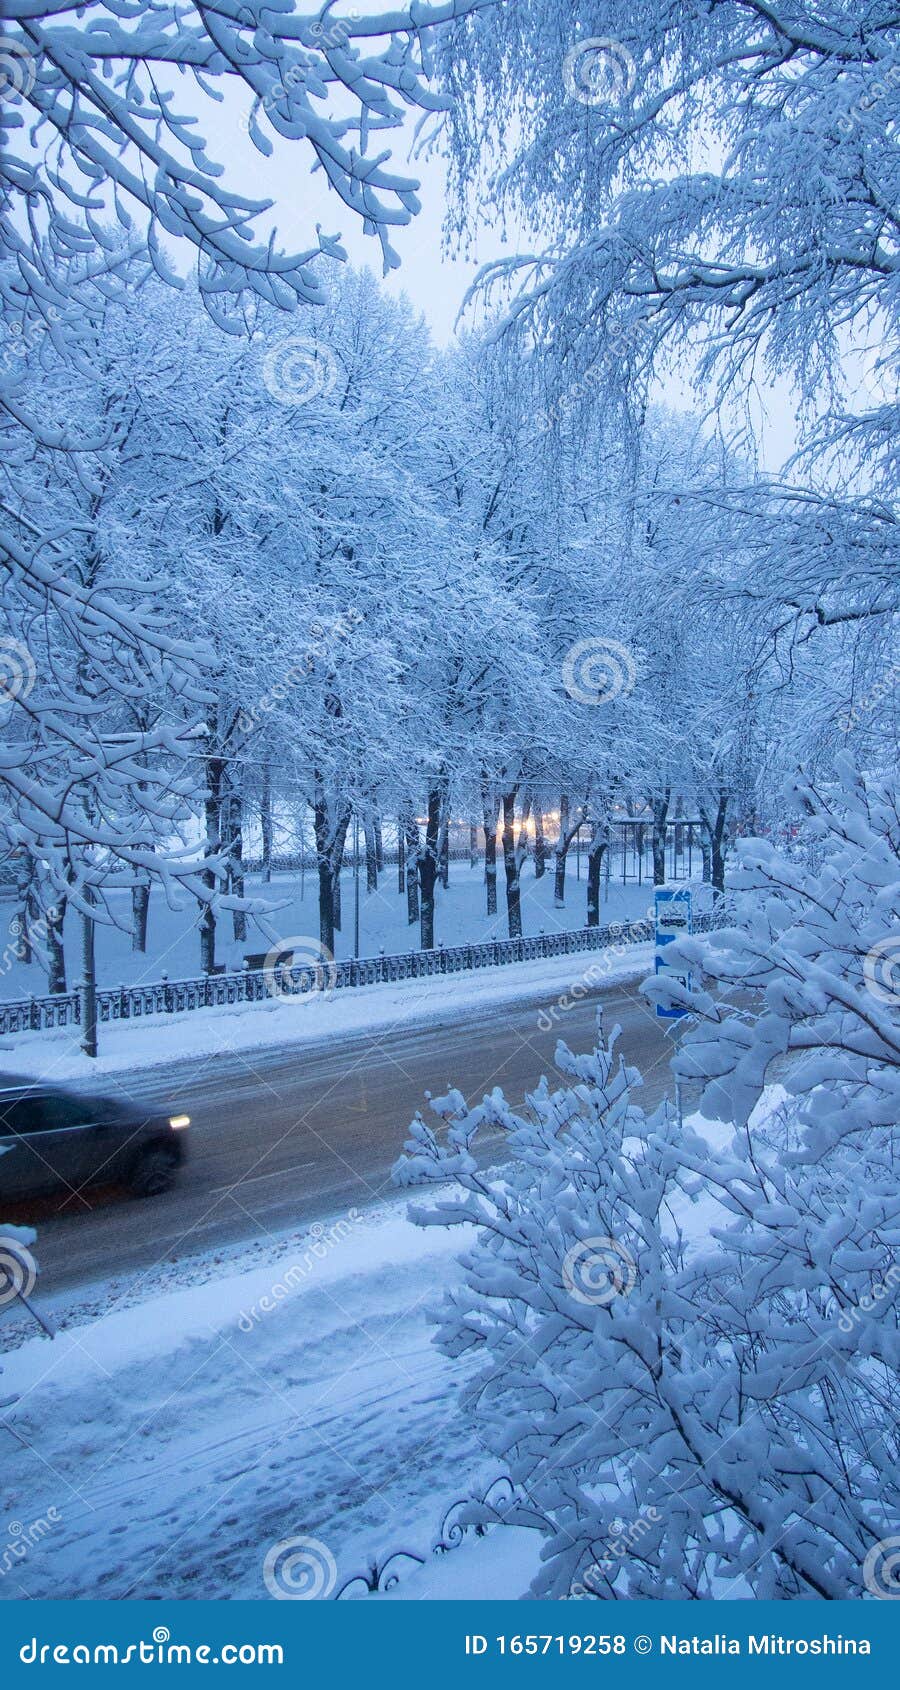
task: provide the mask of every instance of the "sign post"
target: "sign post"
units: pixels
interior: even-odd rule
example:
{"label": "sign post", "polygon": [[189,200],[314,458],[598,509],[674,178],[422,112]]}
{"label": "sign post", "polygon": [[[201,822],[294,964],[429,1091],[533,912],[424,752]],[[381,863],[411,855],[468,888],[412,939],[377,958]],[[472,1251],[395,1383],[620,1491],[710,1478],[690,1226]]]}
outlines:
{"label": "sign post", "polygon": [[[692,894],[689,888],[656,887],[654,895],[655,939],[656,952],[655,961],[655,973],[671,973],[688,987],[691,983],[690,974],[666,963],[666,949],[675,939],[693,933]],[[656,1013],[658,1018],[669,1020],[679,1020],[687,1013],[684,1009],[657,1004]]]}

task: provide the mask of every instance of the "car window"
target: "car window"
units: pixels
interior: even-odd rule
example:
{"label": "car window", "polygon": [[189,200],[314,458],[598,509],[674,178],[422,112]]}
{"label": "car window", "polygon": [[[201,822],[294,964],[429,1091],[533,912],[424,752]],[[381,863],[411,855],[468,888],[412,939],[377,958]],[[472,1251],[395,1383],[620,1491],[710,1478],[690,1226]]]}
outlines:
{"label": "car window", "polygon": [[23,1135],[39,1132],[50,1128],[53,1124],[46,1112],[47,1098],[32,1093],[27,1096],[0,1100],[0,1134],[18,1134]]}
{"label": "car window", "polygon": [[95,1099],[72,1096],[62,1093],[51,1093],[41,1100],[45,1129],[60,1129],[80,1126],[96,1120]]}

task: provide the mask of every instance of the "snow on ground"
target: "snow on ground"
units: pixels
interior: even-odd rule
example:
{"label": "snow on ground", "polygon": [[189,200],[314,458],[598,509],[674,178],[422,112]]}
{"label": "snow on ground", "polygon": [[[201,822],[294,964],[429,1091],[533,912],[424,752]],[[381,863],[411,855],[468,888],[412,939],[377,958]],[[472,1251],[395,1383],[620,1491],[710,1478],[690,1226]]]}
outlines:
{"label": "snow on ground", "polygon": [[[132,953],[130,934],[130,894],[126,889],[105,895],[116,926],[97,926],[97,966],[100,985],[115,986],[199,976],[198,905],[185,897],[179,910],[170,910],[159,887],[151,891],[147,955]],[[447,946],[508,936],[501,869],[497,917],[486,917],[483,868],[452,862],[448,889],[437,887],[435,943]],[[363,883],[360,896],[360,955],[406,953],[419,947],[419,928],[407,924],[405,895],[398,895],[395,866],[383,872],[378,892],[367,896]],[[265,920],[276,938],[318,934],[317,892],[314,873],[306,873],[302,885],[298,874],[277,874],[267,887],[256,877],[247,877],[247,896],[267,898],[274,907]],[[522,884],[523,927],[526,934],[576,929],[586,923],[586,884],[577,878],[577,861],[573,852],[567,877],[565,909],[554,909],[552,870],[537,881],[526,869]],[[0,938],[0,999],[16,999],[46,992],[46,975],[37,963],[25,967],[14,959],[15,940],[11,937],[4,952]],[[217,960],[230,968],[240,968],[245,954],[267,953],[273,941],[255,919],[248,918],[248,940],[234,944],[230,911],[221,913],[218,920]],[[646,915],[652,904],[652,886],[611,881],[601,910],[601,921],[634,920]],[[353,956],[353,872],[343,875],[343,929],[336,939],[335,955],[339,960]],[[77,981],[80,971],[80,934],[77,920],[66,919],[65,940],[68,982]],[[0,936],[7,934],[19,908],[8,889],[0,900]]]}
{"label": "snow on ground", "polygon": [[6,1520],[0,1518],[0,1572],[9,1543],[26,1542],[29,1552],[0,1575],[0,1598],[147,1597],[264,1599],[263,1561],[271,1546],[295,1536],[314,1537],[334,1556],[341,1579],[399,1545],[427,1554],[446,1507],[497,1470],[455,1405],[461,1368],[444,1360],[431,1345],[425,1305],[456,1276],[459,1239],[408,1224],[404,1202],[356,1226],[318,1261],[303,1238],[286,1243],[281,1262],[191,1286],[46,1340],[33,1338],[4,1362],[3,1392],[21,1394],[12,1432],[2,1430]]}
{"label": "snow on ground", "polygon": [[424,1565],[406,1571],[401,1581],[391,1589],[378,1594],[378,1600],[517,1600],[525,1598],[539,1567],[542,1538],[536,1532],[520,1527],[495,1528],[483,1537],[469,1535],[449,1553],[428,1557]]}
{"label": "snow on ground", "polygon": [[[467,1361],[448,1362],[433,1346],[426,1310],[459,1275],[460,1235],[408,1223],[405,1199],[322,1233],[286,1234],[263,1262],[249,1250],[212,1275],[203,1272],[136,1305],[126,1298],[92,1323],[72,1327],[51,1341],[35,1336],[3,1360],[2,1393],[21,1397],[1,1435],[7,1514],[0,1522],[0,1598],[266,1598],[263,1564],[268,1550],[288,1539],[313,1538],[336,1563],[339,1582],[399,1548],[426,1556],[424,1568],[405,1567],[393,1599],[524,1598],[539,1561],[540,1541],[530,1533],[499,1528],[438,1558],[429,1553],[448,1507],[473,1489],[483,1489],[499,1471],[457,1403]],[[723,1215],[705,1200],[683,1216],[689,1236],[699,1240]],[[730,1130],[691,1116],[691,1126],[718,1143]],[[782,1095],[775,1089],[764,1104],[767,1113]]]}
{"label": "snow on ground", "polygon": [[451,1022],[456,1014],[544,996],[550,1004],[573,991],[582,996],[586,981],[591,990],[641,980],[653,970],[653,945],[639,944],[527,963],[515,963],[456,975],[324,992],[301,998],[267,1001],[231,1009],[224,1007],[100,1026],[100,1056],[94,1061],[80,1053],[77,1029],[21,1033],[0,1039],[0,1066],[9,1072],[60,1081],[142,1069],[175,1061],[267,1046],[306,1045],[417,1024]]}

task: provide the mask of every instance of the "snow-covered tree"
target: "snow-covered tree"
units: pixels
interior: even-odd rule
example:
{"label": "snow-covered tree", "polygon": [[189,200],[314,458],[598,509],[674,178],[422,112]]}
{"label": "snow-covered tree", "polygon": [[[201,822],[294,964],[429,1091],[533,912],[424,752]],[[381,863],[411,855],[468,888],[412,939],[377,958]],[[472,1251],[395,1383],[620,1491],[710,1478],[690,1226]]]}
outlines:
{"label": "snow-covered tree", "polygon": [[442,44],[441,60],[454,102],[452,117],[458,185],[531,215],[538,204],[550,218],[555,243],[545,253],[502,260],[505,268],[533,276],[538,295],[561,328],[569,311],[598,347],[611,330],[642,329],[650,342],[673,327],[686,336],[700,322],[709,330],[703,354],[730,379],[748,376],[760,352],[775,370],[803,370],[810,382],[836,376],[845,332],[859,339],[877,316],[896,333],[897,161],[893,132],[900,81],[892,36],[896,21],[887,0],[839,0],[774,9],[755,0],[737,0],[724,13],[679,0],[659,0],[637,7],[625,0],[524,0],[514,10],[487,8],[462,18]]}
{"label": "snow-covered tree", "polygon": [[[52,483],[55,459],[97,489],[100,456],[116,446],[118,421],[79,403],[58,419],[45,415],[37,368],[55,359],[92,389],[94,352],[112,300],[132,300],[154,268],[168,285],[182,286],[186,257],[195,255],[200,296],[216,323],[241,336],[256,305],[292,312],[300,302],[325,302],[325,261],[346,257],[338,238],[317,227],[300,253],[281,250],[269,211],[253,185],[253,160],[297,141],[345,211],[379,239],[385,269],[397,263],[389,236],[418,210],[417,182],[392,168],[382,132],[399,128],[412,112],[437,112],[447,99],[430,86],[429,44],[435,31],[474,0],[368,15],[248,5],[215,13],[145,0],[80,9],[12,0],[4,15],[0,312],[5,339],[0,376],[3,458],[14,477],[31,441],[50,458],[44,470]],[[7,767],[16,829],[27,842],[42,830],[88,851],[123,850],[138,877],[149,874],[147,826],[125,827],[122,806],[172,821],[168,777],[155,774],[161,752],[171,755],[211,722],[173,720],[165,713],[170,694],[211,708],[215,692],[199,682],[206,655],[197,643],[175,640],[139,598],[146,588],[130,573],[105,592],[69,577],[69,532],[53,524],[40,501],[25,518],[18,497],[3,509],[0,545],[12,684],[3,690],[12,723]],[[55,764],[46,743],[51,723],[58,740],[106,783],[99,804],[60,803],[58,783],[26,775],[23,746],[39,737],[42,773]],[[62,681],[65,705],[46,681],[34,692],[31,635],[42,618],[65,623],[80,657]],[[96,735],[98,698],[85,683],[86,669],[99,673],[154,729],[128,722],[112,747]],[[197,128],[224,103],[234,116],[226,167],[210,154]],[[211,967],[215,937],[207,919],[206,959]]]}
{"label": "snow-covered tree", "polygon": [[576,380],[627,396],[642,391],[680,359],[726,427],[742,417],[748,443],[759,429],[759,396],[774,379],[794,384],[799,448],[792,475],[763,486],[734,485],[733,508],[752,517],[753,563],[742,590],[795,641],[824,626],[876,621],[880,633],[898,608],[896,489],[898,330],[898,161],[896,131],[900,77],[894,41],[896,20],[888,0],[833,0],[774,7],[750,0],[713,8],[686,0],[563,0],[524,0],[514,8],[488,8],[458,21],[441,44],[440,59],[452,106],[453,225],[464,228],[474,207],[499,224],[509,215],[542,238],[488,267],[484,283],[512,292],[511,321],[546,351],[547,378],[560,402]]}
{"label": "snow-covered tree", "polygon": [[[18,261],[5,298],[48,324],[59,339],[78,329],[70,308],[113,286],[129,254],[144,250],[168,281],[174,278],[166,240],[196,251],[200,284],[208,308],[224,322],[229,298],[246,290],[282,308],[323,297],[312,263],[315,256],[344,257],[338,238],[312,228],[305,251],[280,251],[266,200],[253,185],[253,161],[271,157],[276,147],[299,144],[311,169],[320,168],[339,205],[379,240],[386,267],[397,263],[389,237],[418,211],[418,181],[392,168],[383,135],[400,127],[412,112],[438,112],[447,101],[431,84],[430,48],[436,27],[486,0],[446,0],[364,15],[332,7],[269,6],[258,0],[214,11],[153,0],[101,1],[86,12],[51,0],[9,0],[4,9],[3,245]],[[216,157],[201,133],[223,102],[233,117],[232,145]],[[234,157],[240,136],[248,142],[244,159]]]}
{"label": "snow-covered tree", "polygon": [[[646,990],[689,1007],[699,1024],[683,1041],[675,1066],[683,1079],[703,1083],[702,1113],[719,1123],[708,1136],[665,1103],[649,1118],[631,1099],[641,1076],[614,1059],[614,1035],[585,1056],[557,1046],[558,1090],[542,1081],[519,1112],[498,1091],[471,1109],[458,1091],[431,1101],[440,1129],[417,1117],[394,1175],[401,1184],[449,1181],[457,1192],[411,1211],[420,1224],[465,1227],[464,1282],[438,1310],[438,1341],[447,1354],[479,1358],[463,1392],[485,1445],[507,1465],[517,1492],[501,1518],[539,1530],[545,1539],[535,1595],[606,1598],[845,1597],[891,1595],[888,1552],[900,1505],[900,1463],[896,1435],[900,1390],[900,1195],[895,1138],[900,1100],[900,1001],[895,972],[900,951],[900,824],[896,788],[844,772],[829,794],[803,788],[820,861],[815,869],[755,841],[745,844],[739,928],[677,943],[678,962],[710,977],[717,991],[655,981]],[[505,1130],[509,1162],[499,1174],[480,1169],[478,1134]],[[787,1090],[783,1106],[765,1086],[777,1078]]]}
{"label": "snow-covered tree", "polygon": [[[459,1193],[410,1212],[422,1224],[465,1228],[464,1283],[438,1310],[438,1343],[450,1357],[472,1353],[477,1362],[462,1395],[483,1442],[511,1474],[517,1494],[501,1520],[539,1530],[545,1540],[534,1595],[601,1598],[848,1597],[879,1593],[865,1577],[896,1520],[900,1483],[895,1431],[900,1388],[900,1275],[890,1273],[900,1235],[900,1194],[888,1171],[886,1139],[803,1147],[791,1118],[760,1116],[719,1149],[679,1120],[669,1104],[647,1117],[630,1099],[639,1074],[614,1063],[612,1043],[601,1040],[594,1054],[577,1056],[560,1044],[555,1060],[566,1082],[553,1092],[542,1082],[519,1113],[497,1092],[472,1111],[457,1092],[431,1104],[447,1130],[439,1133],[417,1118],[396,1175],[400,1183],[450,1182]],[[478,1130],[507,1132],[508,1167],[502,1176],[478,1171]]]}
{"label": "snow-covered tree", "polygon": [[195,764],[211,696],[203,681],[212,655],[205,629],[179,627],[165,522],[153,521],[166,479],[170,498],[190,456],[180,354],[174,357],[175,324],[161,334],[149,288],[138,311],[108,301],[95,332],[82,336],[90,367],[77,371],[47,342],[27,350],[24,373],[50,437],[69,421],[78,424],[86,448],[77,454],[59,453],[12,420],[5,433],[14,465],[4,465],[4,509],[10,540],[2,597],[13,669],[3,700],[3,786],[0,821],[5,840],[48,921],[47,970],[52,991],[65,987],[60,938],[67,908],[82,920],[85,982],[93,977],[93,927],[114,917],[105,893],[112,886],[130,886],[135,900],[135,932],[141,933],[150,881],[164,884],[173,900],[181,888],[196,894],[215,863],[202,867],[189,831]]}

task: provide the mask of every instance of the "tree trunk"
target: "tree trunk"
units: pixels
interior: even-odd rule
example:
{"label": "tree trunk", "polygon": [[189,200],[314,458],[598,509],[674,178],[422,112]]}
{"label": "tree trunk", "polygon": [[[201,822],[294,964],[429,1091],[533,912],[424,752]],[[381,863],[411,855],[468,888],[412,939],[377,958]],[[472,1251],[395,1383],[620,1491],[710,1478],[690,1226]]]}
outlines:
{"label": "tree trunk", "polygon": [[340,932],[342,920],[342,885],[341,878],[347,834],[350,820],[349,809],[338,821],[333,853],[333,915],[335,932]]}
{"label": "tree trunk", "polygon": [[320,944],[329,957],[334,955],[335,934],[340,931],[341,869],[350,814],[349,810],[342,811],[333,826],[328,802],[321,784],[317,781],[313,808],[318,886]]}
{"label": "tree trunk", "polygon": [[555,851],[554,892],[554,907],[559,908],[565,907],[565,882],[568,851],[582,824],[583,812],[579,810],[577,819],[574,825],[570,825],[570,804],[568,794],[562,793],[560,801],[560,822],[558,842]]}
{"label": "tree trunk", "polygon": [[645,825],[640,823],[635,826],[633,833],[634,847],[637,858],[637,871],[639,880],[643,880],[643,859],[645,839]]}
{"label": "tree trunk", "polygon": [[322,950],[330,956],[334,955],[335,935],[334,906],[334,885],[331,843],[329,836],[327,803],[322,792],[318,789],[313,807],[318,883],[319,937]]}
{"label": "tree trunk", "polygon": [[501,795],[503,821],[502,840],[506,888],[508,931],[510,939],[520,937],[522,932],[520,885],[520,869],[522,857],[516,848],[514,825],[515,821],[515,801],[517,787]]}
{"label": "tree trunk", "polygon": [[556,908],[563,908],[565,904],[565,884],[566,864],[569,839],[569,824],[570,810],[568,794],[562,793],[560,801],[559,835],[555,851],[554,903]]}
{"label": "tree trunk", "polygon": [[30,934],[30,930],[34,907],[33,877],[34,862],[30,854],[25,854],[19,863],[17,878],[18,911],[11,924],[10,930],[16,934],[15,956],[20,963],[27,965],[33,961],[33,950]]}
{"label": "tree trunk", "polygon": [[437,856],[439,879],[443,888],[447,890],[449,883],[449,836],[450,814],[449,781],[443,780],[441,788],[441,809],[438,839]]}
{"label": "tree trunk", "polygon": [[704,879],[707,878],[706,870],[707,858],[709,863],[709,875],[715,894],[724,894],[725,882],[726,826],[730,796],[724,789],[719,789],[715,814],[705,805],[697,804],[703,829]]}
{"label": "tree trunk", "polygon": [[419,921],[418,859],[420,846],[418,823],[411,808],[407,813],[405,821],[405,846],[406,864],[405,871],[408,923],[412,926]]}
{"label": "tree trunk", "polygon": [[[224,766],[221,757],[207,758],[207,789],[205,802],[206,852],[209,856],[219,854],[221,842],[221,794]],[[200,928],[200,965],[202,974],[211,975],[215,970],[216,919],[212,901],[217,882],[215,873],[211,870],[204,870],[202,878],[210,897],[201,904]]]}
{"label": "tree trunk", "polygon": [[[235,896],[241,898],[245,897],[245,882],[243,864],[243,803],[240,793],[232,792],[229,797],[228,812],[229,874],[230,889]],[[247,919],[245,910],[233,910],[233,937],[236,942],[247,942]]]}
{"label": "tree trunk", "polygon": [[438,870],[438,852],[441,806],[441,790],[436,788],[428,792],[426,833],[424,847],[419,853],[418,862],[421,897],[420,924],[420,942],[422,950],[430,950],[434,948],[435,887]]}
{"label": "tree trunk", "polygon": [[51,995],[66,993],[66,974],[63,935],[64,922],[67,900],[61,897],[51,907],[47,914],[48,982],[48,990]]}
{"label": "tree trunk", "polygon": [[541,805],[538,805],[534,813],[535,834],[534,851],[534,865],[535,879],[537,880],[543,877],[546,869],[546,850],[543,826],[543,815]]}
{"label": "tree trunk", "polygon": [[333,892],[332,894],[334,931],[340,933],[342,929],[342,885],[340,869],[336,869],[332,875]]}
{"label": "tree trunk", "polygon": [[150,895],[149,881],[142,879],[132,886],[132,933],[131,948],[133,953],[145,953],[147,948],[148,918]]}
{"label": "tree trunk", "polygon": [[610,828],[608,818],[593,823],[587,862],[587,927],[595,927],[600,925],[600,890],[602,862],[610,842]]}
{"label": "tree trunk", "polygon": [[203,974],[210,975],[214,972],[215,962],[216,919],[211,903],[204,903],[201,907],[200,925],[200,967]]}
{"label": "tree trunk", "polygon": [[497,866],[496,833],[497,812],[496,799],[485,784],[482,790],[483,818],[483,827],[485,842],[485,865],[486,912],[489,917],[497,913]]}
{"label": "tree trunk", "polygon": [[531,817],[532,800],[530,794],[524,797],[521,806],[518,842],[517,848],[520,860],[520,869],[530,850],[530,843],[529,824]]}
{"label": "tree trunk", "polygon": [[365,846],[366,881],[366,890],[369,895],[378,890],[378,855],[375,828],[372,819],[367,817],[364,821],[363,826]]}
{"label": "tree trunk", "polygon": [[398,813],[397,821],[398,883],[398,891],[401,896],[404,891],[406,883],[404,817]]}
{"label": "tree trunk", "polygon": [[[82,976],[80,990],[81,1028],[81,1049],[88,1058],[96,1058],[98,1053],[97,1032],[96,978],[95,957],[95,926],[93,918],[87,912],[81,912],[81,966]],[[94,902],[93,889],[85,888],[84,897],[89,904]]]}
{"label": "tree trunk", "polygon": [[714,891],[723,895],[725,891],[725,860],[724,837],[724,817],[722,830],[717,825],[713,832],[711,858],[711,868],[712,884]]}
{"label": "tree trunk", "polygon": [[382,824],[380,816],[374,816],[373,821],[373,827],[375,842],[376,869],[378,873],[383,872],[385,864],[384,854]]}
{"label": "tree trunk", "polygon": [[262,844],[262,877],[265,884],[271,882],[273,829],[272,821],[271,773],[269,764],[264,764],[262,772],[262,786],[260,802],[260,813]]}
{"label": "tree trunk", "polygon": [[654,885],[665,885],[666,875],[665,850],[666,842],[666,829],[672,789],[666,788],[662,796],[653,798],[651,802],[653,821],[652,842]]}
{"label": "tree trunk", "polygon": [[470,821],[469,830],[469,854],[470,868],[474,869],[477,865],[478,851],[477,824]]}
{"label": "tree trunk", "polygon": [[729,797],[726,792],[720,790],[715,819],[713,826],[711,840],[711,862],[712,884],[715,892],[725,894],[725,869],[726,825]]}

